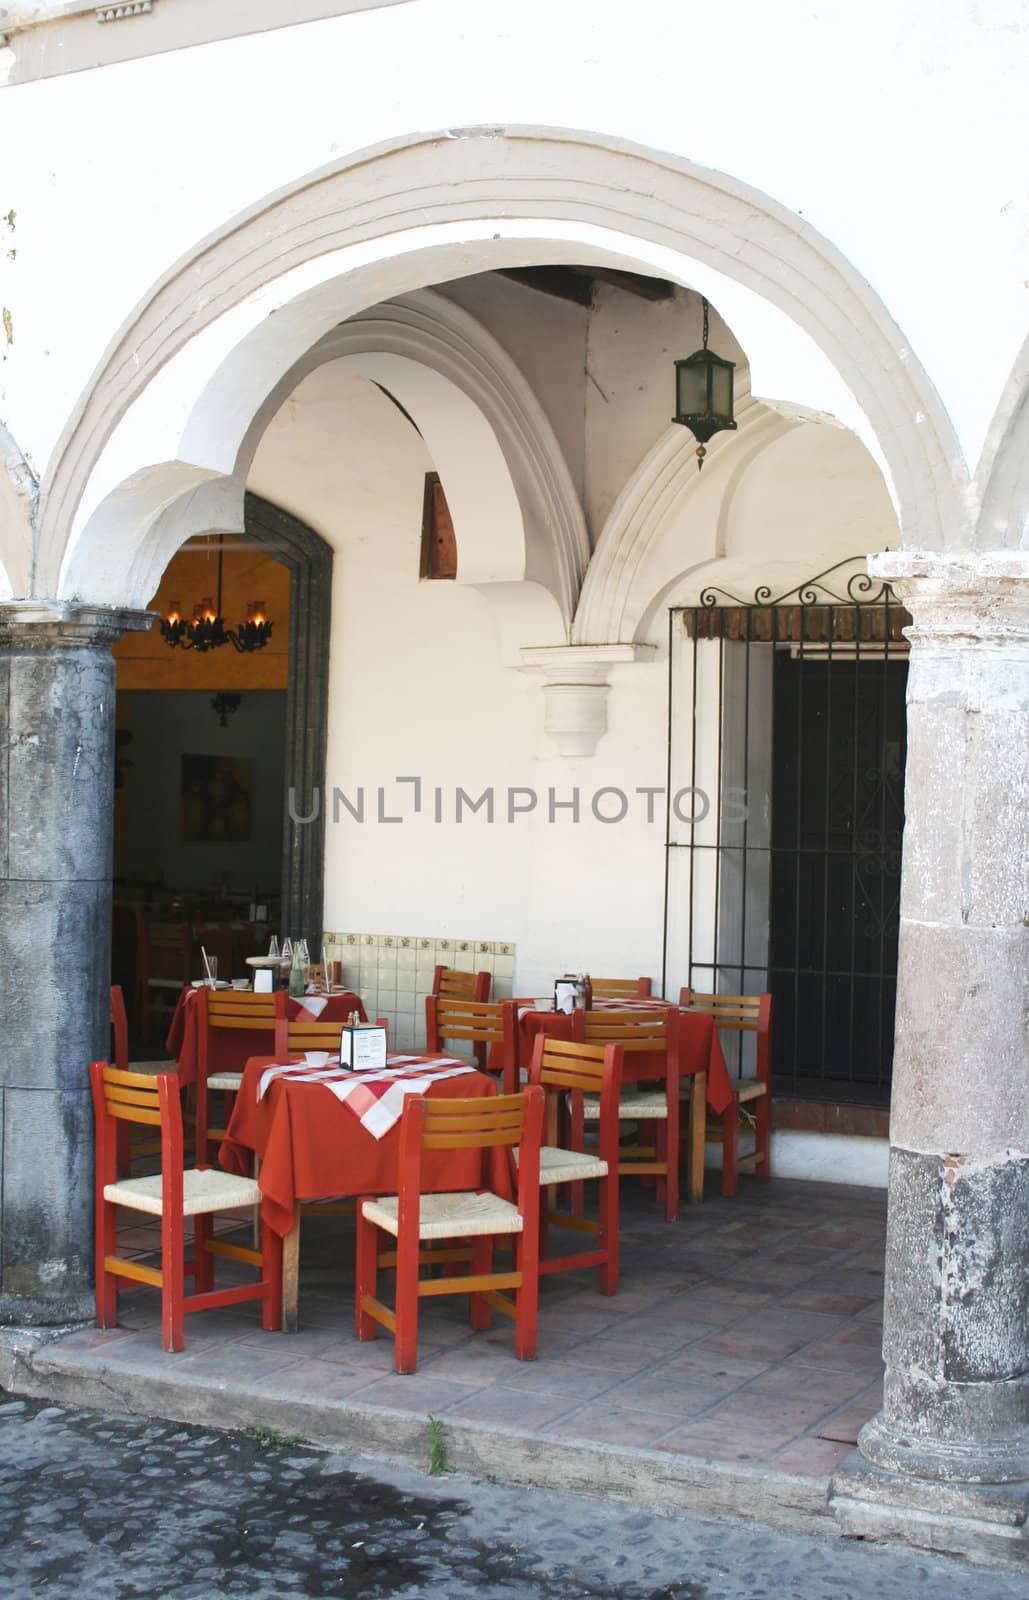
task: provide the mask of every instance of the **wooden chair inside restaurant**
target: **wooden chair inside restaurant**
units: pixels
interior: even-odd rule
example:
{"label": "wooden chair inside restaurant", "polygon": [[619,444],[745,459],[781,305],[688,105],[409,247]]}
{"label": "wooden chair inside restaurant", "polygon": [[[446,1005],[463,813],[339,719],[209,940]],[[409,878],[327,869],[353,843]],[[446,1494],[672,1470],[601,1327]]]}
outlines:
{"label": "wooden chair inside restaurant", "polygon": [[[408,1097],[402,1114],[397,1195],[361,1199],[358,1205],[355,1314],[358,1340],[374,1340],[380,1323],[394,1334],[396,1372],[416,1371],[419,1303],[426,1296],[469,1294],[471,1326],[477,1331],[489,1329],[491,1308],[515,1321],[515,1353],[519,1360],[534,1360],[537,1341],[540,1153],[544,1092],[535,1085],[515,1095],[466,1100]],[[422,1186],[423,1151],[506,1150],[519,1152],[515,1203],[490,1190],[425,1193]],[[493,1240],[513,1235],[516,1253],[510,1270],[492,1271]],[[389,1266],[395,1270],[395,1304],[393,1310],[378,1298],[378,1271]],[[423,1277],[419,1268],[447,1265],[447,1275]],[[395,1240],[395,1248],[379,1249],[382,1235]],[[452,1270],[468,1264],[470,1271]]]}
{"label": "wooden chair inside restaurant", "polygon": [[646,976],[633,979],[605,978],[596,978],[590,977],[590,988],[593,999],[622,1001],[637,998],[649,998],[652,993],[652,980]]}
{"label": "wooden chair inside restaurant", "polygon": [[155,1012],[169,1021],[183,987],[191,982],[192,932],[187,921],[172,922],[148,921],[141,911],[137,911],[136,991],[138,1028],[144,1038],[149,1037]]}
{"label": "wooden chair inside restaurant", "polygon": [[[281,1326],[281,1240],[267,1228],[261,1252],[213,1237],[211,1219],[215,1213],[255,1206],[261,1199],[256,1181],[211,1169],[184,1169],[182,1117],[177,1076],[169,1071],[145,1078],[98,1061],[89,1066],[96,1132],[95,1278],[97,1326],[116,1327],[118,1287],[125,1282],[149,1284],[161,1289],[162,1347],[170,1353],[184,1349],[184,1315],[256,1299],[262,1302],[262,1327],[273,1331]],[[117,1179],[117,1127],[124,1121],[160,1131],[161,1171],[147,1177]],[[119,1206],[161,1219],[161,1264],[158,1269],[117,1254],[117,1214]],[[215,1290],[213,1274],[216,1255],[258,1266],[261,1275],[256,1283]],[[186,1259],[185,1218],[193,1218],[193,1256]],[[193,1279],[193,1293],[186,1294],[186,1279]]]}
{"label": "wooden chair inside restaurant", "polygon": [[[624,1048],[617,1044],[589,1044],[551,1039],[539,1034],[536,1039],[529,1071],[529,1083],[541,1087],[546,1097],[543,1142],[540,1152],[540,1185],[546,1192],[540,1219],[539,1275],[598,1266],[601,1293],[612,1295],[618,1290],[619,1170],[619,1104]],[[558,1187],[592,1180],[599,1181],[599,1221],[556,1207],[552,1201]],[[599,1142],[595,1153],[557,1143],[571,1122],[583,1120],[582,1103],[588,1095],[598,1106]],[[549,1252],[551,1225],[596,1238],[596,1247],[558,1257]]]}
{"label": "wooden chair inside restaurant", "polygon": [[216,978],[221,981],[230,981],[235,974],[235,941],[231,923],[224,921],[211,923],[200,921],[193,924],[193,978],[208,977],[204,964],[203,953],[216,962]]}
{"label": "wooden chair inside restaurant", "polygon": [[[577,1043],[619,1044],[624,1051],[623,1080],[619,1103],[619,1118],[651,1129],[653,1142],[619,1146],[619,1175],[657,1178],[658,1200],[664,1199],[666,1220],[676,1221],[679,1208],[679,1081],[678,1014],[673,1006],[662,1010],[593,1011],[577,1010],[572,1013],[572,1037]],[[583,1096],[582,1116],[586,1122],[600,1122],[601,1110],[598,1098]],[[639,1057],[653,1058],[654,1070],[644,1081],[633,1081],[642,1064]],[[571,1122],[573,1148],[582,1148],[582,1132],[574,1107]],[[581,1189],[575,1197],[576,1210],[581,1212]]]}
{"label": "wooden chair inside restaurant", "polygon": [[[129,1062],[128,1054],[128,1023],[123,991],[120,985],[112,985],[110,989],[110,1016],[112,1032],[112,1061],[116,1069],[151,1077],[158,1072],[174,1072],[178,1069],[175,1061],[166,1059]],[[130,1176],[132,1156],[143,1158],[159,1154],[160,1148],[159,1140],[147,1137],[131,1139],[131,1124],[122,1120],[118,1125],[118,1176]]]}
{"label": "wooden chair inside restaurant", "polygon": [[[240,1071],[211,1072],[209,1067],[211,1036],[220,1031],[250,1032],[265,1035],[265,1040],[255,1037],[252,1055],[268,1054],[274,1047],[276,1020],[276,995],[234,990],[214,990],[204,987],[198,990],[195,1003],[201,1008],[198,1024],[198,1067],[196,1091],[196,1160],[202,1164],[210,1160],[225,1133],[231,1099],[240,1087],[243,1075]],[[220,1093],[225,1111],[224,1123],[216,1127],[209,1127],[211,1093]]]}
{"label": "wooden chair inside restaurant", "polygon": [[481,1072],[489,1068],[500,1072],[505,1092],[512,1093],[517,1086],[517,1010],[514,1001],[484,1002],[430,995],[426,999],[426,1051],[430,1054],[451,1054],[453,1042],[466,1046],[464,1051],[458,1050],[458,1056],[471,1061]]}
{"label": "wooden chair inside restaurant", "polygon": [[481,1002],[489,1001],[492,981],[492,976],[487,970],[476,973],[463,971],[438,964],[434,970],[433,982],[431,993],[435,996],[451,999],[460,999]]}
{"label": "wooden chair inside restaurant", "polygon": [[[711,1015],[719,1032],[755,1035],[755,1075],[733,1079],[733,1100],[720,1119],[709,1121],[708,1138],[722,1143],[722,1195],[730,1198],[737,1193],[739,1171],[751,1169],[759,1180],[765,1181],[770,1177],[771,1115],[771,1041],[772,995],[767,992],[755,995],[735,994],[731,995],[698,993],[685,985],[680,992],[680,1006],[684,1009]],[[740,1128],[750,1129],[754,1136],[754,1148],[741,1156],[739,1150]]]}

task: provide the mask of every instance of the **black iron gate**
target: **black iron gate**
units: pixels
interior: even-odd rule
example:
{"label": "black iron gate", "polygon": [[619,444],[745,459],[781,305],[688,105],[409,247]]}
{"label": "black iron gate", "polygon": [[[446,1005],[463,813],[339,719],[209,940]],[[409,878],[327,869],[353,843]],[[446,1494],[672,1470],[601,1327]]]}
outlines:
{"label": "black iron gate", "polygon": [[893,1042],[906,729],[907,646],[901,631],[911,620],[889,589],[864,575],[864,558],[855,558],[780,596],[762,587],[748,603],[714,587],[702,593],[699,605],[670,613],[668,822],[666,838],[665,991],[687,981],[696,991],[772,992],[775,1000],[773,1071],[777,1092],[811,1098],[881,1104],[888,1099]]}

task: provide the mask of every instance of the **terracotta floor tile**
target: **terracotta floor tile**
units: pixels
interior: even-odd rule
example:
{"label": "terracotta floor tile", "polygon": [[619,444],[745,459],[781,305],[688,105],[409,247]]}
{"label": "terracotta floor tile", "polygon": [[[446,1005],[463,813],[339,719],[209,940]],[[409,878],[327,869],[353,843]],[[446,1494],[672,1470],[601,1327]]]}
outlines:
{"label": "terracotta floor tile", "polygon": [[797,1441],[769,1460],[767,1464],[771,1470],[788,1474],[816,1479],[828,1478],[851,1452],[853,1447],[845,1443],[832,1443],[821,1438],[805,1438]]}
{"label": "terracotta floor tile", "polygon": [[637,1373],[655,1364],[666,1353],[660,1349],[623,1340],[601,1337],[576,1342],[563,1337],[548,1339],[541,1328],[539,1340],[539,1353],[549,1357],[568,1358],[569,1352],[573,1352],[576,1360],[583,1366],[624,1373]]}
{"label": "terracotta floor tile", "polygon": [[533,1392],[539,1391],[560,1395],[570,1396],[578,1402],[589,1401],[606,1394],[611,1394],[623,1379],[617,1372],[579,1366],[572,1361],[544,1360],[538,1359],[533,1362],[514,1362],[514,1371],[506,1372],[501,1380],[507,1388]]}
{"label": "terracotta floor tile", "polygon": [[867,1373],[815,1367],[794,1359],[768,1369],[748,1383],[745,1391],[801,1399],[807,1398],[837,1406],[849,1401],[867,1387]]}
{"label": "terracotta floor tile", "polygon": [[659,1437],[668,1431],[668,1420],[657,1417],[652,1413],[611,1405],[603,1401],[581,1408],[546,1426],[541,1433],[542,1439],[552,1436],[609,1444],[626,1448],[651,1448]]}
{"label": "terracotta floor tile", "polygon": [[429,1412],[438,1414],[462,1400],[469,1398],[474,1391],[471,1386],[447,1380],[430,1378],[417,1371],[412,1374],[381,1377],[367,1385],[360,1393],[361,1403],[426,1416]]}
{"label": "terracotta floor tile", "polygon": [[726,1393],[724,1386],[709,1380],[699,1374],[687,1377],[662,1370],[659,1374],[627,1379],[608,1395],[608,1399],[614,1404],[627,1406],[667,1417],[669,1427],[679,1417],[696,1415],[724,1398]]}
{"label": "terracotta floor tile", "polygon": [[860,1406],[849,1407],[845,1410],[837,1413],[822,1423],[816,1432],[820,1439],[856,1445],[859,1430],[875,1413],[878,1408],[874,1403]]}
{"label": "terracotta floor tile", "polygon": [[495,1384],[462,1401],[447,1407],[447,1414],[457,1418],[533,1431],[553,1422],[573,1410],[579,1403],[574,1397],[547,1392],[528,1393],[523,1389],[509,1388],[502,1384]]}
{"label": "terracotta floor tile", "polygon": [[789,1437],[795,1437],[805,1432],[831,1413],[835,1402],[810,1398],[797,1398],[758,1392],[752,1390],[723,1397],[707,1414],[704,1420],[733,1423],[745,1434],[752,1428],[762,1431],[786,1431]]}
{"label": "terracotta floor tile", "polygon": [[708,1460],[722,1461],[745,1465],[756,1465],[794,1440],[789,1430],[742,1428],[735,1424],[702,1419],[674,1430],[656,1445],[658,1449]]}
{"label": "terracotta floor tile", "polygon": [[660,1369],[661,1373],[670,1376],[696,1374],[717,1382],[725,1389],[737,1388],[769,1370],[767,1363],[724,1354],[707,1348],[702,1344],[690,1346],[664,1363]]}

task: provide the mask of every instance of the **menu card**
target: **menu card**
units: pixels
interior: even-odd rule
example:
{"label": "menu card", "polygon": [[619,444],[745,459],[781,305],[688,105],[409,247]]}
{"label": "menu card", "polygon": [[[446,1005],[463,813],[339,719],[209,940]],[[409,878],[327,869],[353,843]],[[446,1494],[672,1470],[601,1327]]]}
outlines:
{"label": "menu card", "polygon": [[387,1029],[375,1024],[367,1023],[342,1027],[339,1058],[340,1066],[355,1071],[381,1071],[387,1066]]}

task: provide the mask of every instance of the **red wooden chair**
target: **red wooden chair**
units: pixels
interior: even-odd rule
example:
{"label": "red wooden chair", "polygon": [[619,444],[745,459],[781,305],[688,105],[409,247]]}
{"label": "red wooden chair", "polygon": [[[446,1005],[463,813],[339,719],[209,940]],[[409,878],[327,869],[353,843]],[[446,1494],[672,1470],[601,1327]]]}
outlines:
{"label": "red wooden chair", "polygon": [[[621,1011],[576,1011],[572,1013],[572,1038],[578,1042],[623,1045],[632,1077],[627,1077],[623,1061],[623,1083],[619,1103],[619,1118],[654,1128],[654,1144],[620,1145],[619,1171],[622,1176],[655,1176],[658,1180],[658,1199],[664,1199],[667,1221],[676,1221],[679,1209],[679,1069],[678,1014],[674,1007]],[[600,1107],[597,1101],[584,1099],[583,1113],[586,1120],[600,1121]],[[639,1082],[639,1055],[654,1057],[654,1070]],[[582,1134],[573,1113],[572,1141],[575,1148],[582,1147]],[[575,1199],[576,1209],[581,1210],[581,1189]]]}
{"label": "red wooden chair", "polygon": [[[771,1041],[772,995],[767,992],[756,995],[698,994],[686,985],[680,991],[681,1008],[711,1015],[719,1031],[756,1034],[756,1077],[738,1077],[734,1082],[732,1102],[719,1119],[709,1119],[708,1138],[722,1141],[722,1195],[730,1198],[737,1193],[739,1171],[752,1169],[759,1180],[767,1181],[770,1176],[771,1118]],[[742,1156],[739,1152],[740,1125],[753,1129],[754,1149]]]}
{"label": "red wooden chair", "polygon": [[[515,1095],[466,1100],[410,1096],[405,1103],[401,1125],[398,1196],[361,1199],[357,1208],[356,1329],[359,1340],[374,1340],[380,1323],[395,1334],[395,1371],[408,1374],[416,1371],[419,1300],[430,1295],[469,1294],[471,1326],[478,1331],[489,1328],[491,1307],[515,1320],[515,1355],[522,1360],[535,1359],[537,1330],[539,1219],[539,1171],[543,1093],[537,1085]],[[485,1150],[499,1147],[519,1150],[516,1204],[490,1191],[425,1193],[422,1188],[422,1151]],[[492,1271],[493,1238],[506,1235],[516,1238],[513,1270]],[[378,1267],[395,1266],[395,1311],[377,1298]],[[470,1240],[470,1272],[421,1278],[419,1264],[445,1262],[449,1267],[468,1262]],[[395,1250],[380,1253],[380,1233],[396,1240]],[[432,1248],[447,1240],[456,1241],[456,1248]]]}
{"label": "red wooden chair", "polygon": [[141,912],[137,912],[137,954],[136,973],[138,1026],[142,1036],[148,1039],[151,1029],[151,1010],[160,1010],[170,1018],[182,990],[191,980],[192,935],[188,922],[148,922]]}
{"label": "red wooden chair", "polygon": [[637,998],[649,998],[652,994],[652,980],[646,976],[634,979],[595,978],[590,977],[590,986],[593,999],[612,1000],[620,1001]]}
{"label": "red wooden chair", "polygon": [[484,1002],[489,1000],[492,981],[491,974],[487,971],[475,973],[462,971],[441,965],[435,967],[431,993],[436,997]]}
{"label": "red wooden chair", "polygon": [[[197,1021],[198,1065],[196,1092],[196,1141],[197,1161],[206,1163],[210,1159],[211,1145],[225,1136],[225,1126],[210,1128],[210,1094],[221,1092],[228,1121],[229,1097],[237,1093],[242,1081],[242,1071],[210,1072],[211,1034],[220,1031],[243,1031],[265,1034],[268,1051],[272,1050],[276,1020],[276,995],[234,990],[212,990],[205,987],[198,990],[195,1004],[201,1008]],[[262,1054],[261,1041],[255,1037],[252,1054]]]}
{"label": "red wooden chair", "polygon": [[[184,1315],[258,1299],[262,1302],[262,1326],[270,1331],[281,1327],[281,1239],[267,1228],[261,1253],[212,1238],[211,1219],[215,1212],[257,1205],[262,1197],[256,1181],[208,1169],[183,1169],[182,1117],[176,1074],[161,1073],[149,1078],[123,1072],[100,1060],[89,1065],[96,1129],[95,1283],[97,1325],[103,1329],[117,1326],[117,1292],[121,1281],[148,1283],[161,1289],[163,1348],[170,1352],[184,1349]],[[117,1125],[122,1122],[142,1124],[161,1129],[161,1172],[150,1177],[117,1179]],[[161,1265],[157,1269],[117,1255],[117,1207],[125,1207],[161,1218]],[[213,1281],[214,1257],[220,1255],[260,1267],[258,1283],[215,1290]],[[185,1254],[185,1217],[192,1217],[194,1253],[188,1261]],[[194,1293],[186,1294],[186,1278],[192,1276]]]}
{"label": "red wooden chair", "polygon": [[471,1045],[469,1056],[481,1071],[489,1069],[501,1074],[504,1091],[512,1094],[517,1087],[517,1009],[514,1001],[482,1002],[429,995],[426,999],[426,1051],[431,1054],[448,1052],[452,1040]]}
{"label": "red wooden chair", "polygon": [[[541,1214],[539,1275],[598,1266],[601,1292],[610,1295],[618,1290],[619,1170],[619,1100],[624,1052],[621,1044],[593,1045],[537,1036],[529,1071],[529,1083],[543,1088],[546,1098],[544,1143],[540,1152],[540,1185],[552,1195],[557,1186],[599,1179],[599,1221],[557,1209],[546,1201]],[[582,1125],[584,1096],[596,1101],[599,1112],[599,1145],[596,1154],[556,1144],[559,1127],[570,1120]],[[597,1237],[596,1248],[562,1256],[549,1254],[549,1228],[551,1224]],[[564,1114],[568,1101],[572,1119]]]}

